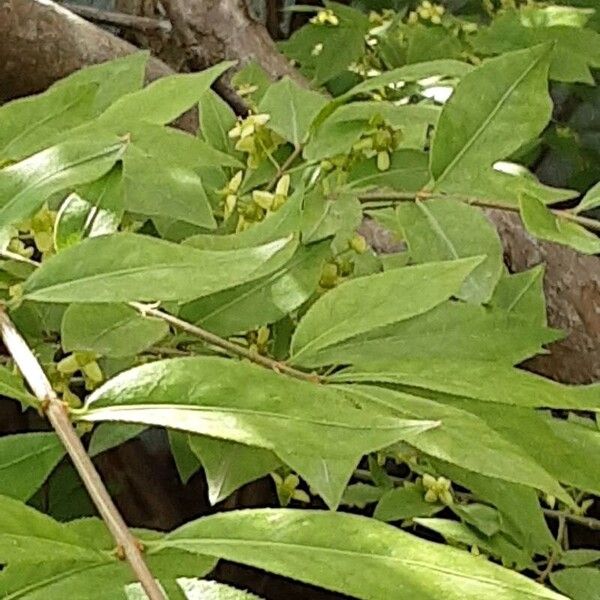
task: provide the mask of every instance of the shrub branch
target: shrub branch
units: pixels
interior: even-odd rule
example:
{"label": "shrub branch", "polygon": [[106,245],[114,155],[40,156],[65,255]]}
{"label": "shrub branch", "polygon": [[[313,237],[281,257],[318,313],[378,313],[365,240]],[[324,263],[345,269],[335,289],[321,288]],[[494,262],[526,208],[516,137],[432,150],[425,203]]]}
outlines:
{"label": "shrub branch", "polygon": [[37,359],[4,310],[0,307],[0,334],[8,351],[39,402],[39,407],[48,419],[54,430],[64,446],[98,511],[116,542],[118,553],[124,556],[150,600],[167,600],[146,564],[142,555],[140,542],[133,537],[106,489],[101,479],[70,421],[67,406],[58,398]]}

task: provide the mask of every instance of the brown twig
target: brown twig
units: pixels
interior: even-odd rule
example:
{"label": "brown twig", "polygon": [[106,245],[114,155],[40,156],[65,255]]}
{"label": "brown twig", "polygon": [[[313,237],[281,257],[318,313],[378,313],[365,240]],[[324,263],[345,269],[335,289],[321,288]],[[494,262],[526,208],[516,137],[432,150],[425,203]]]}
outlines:
{"label": "brown twig", "polygon": [[71,423],[66,406],[58,397],[52,388],[39,362],[4,310],[0,307],[0,334],[6,347],[40,404],[40,408],[45,414],[65,448],[101,516],[117,544],[117,551],[126,559],[150,600],[167,600],[149,569],[141,553],[140,544],[132,535],[113,502],[92,462]]}
{"label": "brown twig", "polygon": [[303,372],[283,363],[257,353],[242,346],[220,337],[208,331],[172,315],[152,306],[136,302],[130,302],[129,305],[137,310],[144,316],[150,316],[161,319],[175,327],[200,339],[208,344],[221,349],[230,355],[245,358],[256,364],[278,373],[283,373],[297,379],[317,383],[321,380],[317,374]]}
{"label": "brown twig", "polygon": [[538,582],[544,583],[548,577],[552,572],[553,569],[560,557],[563,551],[563,539],[566,532],[566,519],[564,513],[558,517],[558,526],[556,538],[557,547],[553,549],[545,567],[538,577]]}
{"label": "brown twig", "polygon": [[[489,200],[482,198],[457,195],[436,194],[429,192],[420,191],[416,193],[408,192],[371,192],[360,195],[360,201],[365,202],[381,201],[396,202],[412,201],[433,198],[444,198],[456,200],[469,204],[485,208],[498,209],[506,211],[520,213],[519,206],[512,206]],[[556,216],[574,222],[588,229],[595,231],[600,231],[600,221],[593,219],[581,216],[569,210],[561,209],[548,209]]]}
{"label": "brown twig", "polygon": [[87,20],[102,24],[131,29],[145,33],[153,33],[162,32],[167,33],[171,31],[171,23],[166,20],[127,14],[119,12],[107,11],[93,7],[61,2],[61,6]]}

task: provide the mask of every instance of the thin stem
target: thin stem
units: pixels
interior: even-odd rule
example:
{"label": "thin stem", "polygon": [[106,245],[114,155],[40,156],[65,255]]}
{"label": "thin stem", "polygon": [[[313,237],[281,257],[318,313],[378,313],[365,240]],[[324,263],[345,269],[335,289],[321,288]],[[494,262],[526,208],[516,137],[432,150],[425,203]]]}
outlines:
{"label": "thin stem", "polygon": [[600,520],[594,518],[551,509],[543,509],[544,514],[549,517],[556,518],[563,517],[568,521],[596,531],[600,531]]}
{"label": "thin stem", "polygon": [[40,404],[40,408],[45,414],[70,457],[90,496],[116,542],[118,550],[126,559],[150,600],[166,600],[165,596],[143,559],[139,542],[133,537],[107,491],[101,479],[70,421],[66,406],[58,397],[52,388],[39,362],[4,310],[0,308],[0,333],[5,345]]}
{"label": "thin stem", "polygon": [[282,175],[286,173],[289,168],[297,158],[301,155],[302,151],[302,146],[296,146],[294,150],[277,171],[276,175],[272,178],[267,187],[265,191],[270,191],[276,186],[277,182]]}
{"label": "thin stem", "polygon": [[136,302],[130,302],[129,305],[139,311],[142,316],[151,316],[162,320],[177,328],[202,340],[208,344],[224,350],[229,355],[245,358],[256,364],[279,373],[283,373],[300,380],[318,383],[321,379],[317,374],[300,371],[283,363],[259,354],[240,345],[230,341],[152,306]]}
{"label": "thin stem", "polygon": [[[388,202],[403,201],[413,201],[435,197],[452,199],[484,208],[496,209],[520,213],[519,206],[510,206],[505,204],[482,198],[457,195],[435,194],[428,192],[421,191],[416,193],[408,192],[374,192],[366,193],[360,196],[361,202],[371,202],[379,200]],[[590,230],[596,231],[600,231],[600,221],[591,218],[583,217],[569,210],[561,209],[548,209],[557,217],[562,218],[576,223]]]}
{"label": "thin stem", "polygon": [[562,548],[563,538],[566,531],[566,522],[565,515],[561,514],[558,518],[558,526],[556,538],[557,546],[552,552],[544,569],[539,576],[538,581],[543,584],[550,574],[551,574],[554,567],[562,553]]}

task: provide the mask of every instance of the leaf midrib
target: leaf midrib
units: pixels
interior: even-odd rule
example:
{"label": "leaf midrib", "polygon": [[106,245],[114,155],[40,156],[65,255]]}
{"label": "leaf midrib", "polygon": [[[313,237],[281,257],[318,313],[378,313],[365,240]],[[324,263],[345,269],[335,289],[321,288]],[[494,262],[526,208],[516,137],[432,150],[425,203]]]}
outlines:
{"label": "leaf midrib", "polygon": [[546,55],[541,53],[529,66],[506,91],[502,96],[494,108],[489,114],[474,134],[455,156],[436,180],[435,179],[434,188],[438,188],[441,183],[481,136],[487,128],[491,121],[503,107],[509,97],[528,75],[539,63]]}

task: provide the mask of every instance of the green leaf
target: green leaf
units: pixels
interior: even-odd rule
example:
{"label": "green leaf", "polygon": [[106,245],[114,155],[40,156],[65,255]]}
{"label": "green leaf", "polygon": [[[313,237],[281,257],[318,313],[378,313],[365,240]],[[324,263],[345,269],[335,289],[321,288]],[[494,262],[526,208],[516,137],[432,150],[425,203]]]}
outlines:
{"label": "green leaf", "polygon": [[301,236],[304,243],[312,243],[333,236],[351,237],[355,230],[359,226],[362,219],[362,211],[360,203],[353,193],[325,194],[317,188],[305,196],[301,220]]}
{"label": "green leaf", "polygon": [[125,143],[114,135],[97,132],[73,138],[31,156],[21,161],[0,170],[0,227],[4,227],[25,219],[40,208],[49,197],[56,193],[94,180],[107,173],[121,156],[125,148]]}
{"label": "green leaf", "polygon": [[390,444],[409,434],[432,427],[435,422],[400,419],[387,408],[371,403],[349,401],[342,393],[320,385],[284,377],[256,366],[219,358],[196,357],[155,362],[122,373],[94,392],[79,415],[80,419],[93,422],[107,420],[132,422],[159,425],[270,450],[297,472],[332,506],[336,506],[356,464],[363,454]]}
{"label": "green leaf", "polygon": [[300,220],[302,211],[303,189],[301,188],[294,192],[281,208],[253,226],[239,233],[224,235],[209,235],[201,234],[188,237],[183,243],[197,249],[206,250],[233,250],[247,248],[267,243],[296,233],[300,228]]}
{"label": "green leaf", "polygon": [[[540,133],[546,125],[550,116],[552,103],[548,94],[547,73],[550,48],[547,44],[511,53],[489,60],[462,79],[453,95],[443,108],[432,145],[430,168],[434,181],[433,190],[470,195],[489,196],[485,193],[490,177],[510,181],[510,176],[492,171],[493,164],[509,156]],[[506,202],[515,202],[507,193]]]}
{"label": "green leaf", "polygon": [[126,128],[131,122],[141,121],[162,125],[170,123],[195,104],[210,87],[214,81],[235,63],[229,62],[224,62],[198,73],[176,74],[161,78],[153,82],[141,90],[123,96],[113,103],[107,109],[99,118],[98,122],[103,126],[122,127]]}
{"label": "green leaf", "polygon": [[385,492],[383,488],[363,483],[356,483],[348,486],[344,492],[341,503],[343,505],[364,509],[366,505],[378,502]]}
{"label": "green leaf", "polygon": [[528,555],[539,554],[545,555],[558,547],[549,529],[538,498],[538,492],[530,487],[486,476],[437,460],[432,460],[433,464],[437,471],[474,493],[478,499],[493,504],[501,514],[503,530],[523,548]]}
{"label": "green leaf", "polygon": [[197,455],[193,452],[189,442],[189,437],[185,432],[174,430],[168,430],[168,436],[170,449],[180,478],[183,483],[187,483],[193,474],[197,472],[201,467],[201,463]]}
{"label": "green leaf", "polygon": [[209,501],[213,505],[228,497],[236,490],[245,484],[260,478],[277,468],[280,464],[279,458],[271,451],[234,442],[206,437],[189,435],[189,446],[201,462],[204,469],[209,489]]}
{"label": "green leaf", "polygon": [[[293,336],[291,351],[293,364],[310,365],[312,359],[318,351],[379,327],[407,319],[430,310],[457,292],[466,276],[481,262],[480,258],[466,259],[401,268],[348,281],[322,296],[307,312],[301,320]],[[389,298],[396,298],[395,302],[389,302]]]}
{"label": "green leaf", "polygon": [[57,252],[77,243],[86,237],[94,237],[116,232],[123,216],[122,180],[121,169],[115,168],[99,179],[79,189],[79,194],[75,193],[68,196],[61,205],[57,215],[54,227],[54,244]]}
{"label": "green leaf", "polygon": [[93,430],[88,449],[88,453],[93,457],[101,453],[118,446],[127,441],[137,436],[146,429],[146,426],[134,424],[109,423],[102,423]]}
{"label": "green leaf", "polygon": [[591,188],[587,192],[576,208],[575,207],[574,212],[578,213],[584,211],[590,210],[596,208],[600,206],[600,182],[599,182]]}
{"label": "green leaf", "polygon": [[58,81],[51,86],[50,90],[69,88],[81,85],[94,84],[98,86],[97,92],[94,101],[94,114],[99,114],[106,109],[119,98],[140,89],[143,84],[146,66],[151,53],[144,51],[139,51],[131,54],[98,64],[85,67]]}
{"label": "green leaf", "polygon": [[[363,13],[349,7],[333,2],[325,2],[325,7],[332,9],[340,22],[335,26],[309,24],[295,31],[287,41],[280,43],[279,47],[288,58],[300,62],[302,72],[313,80],[314,86],[320,86],[346,70],[350,64],[360,59],[365,50],[364,38],[371,24]],[[322,43],[321,51],[318,53],[313,49]]]}
{"label": "green leaf", "polygon": [[379,75],[367,79],[336,98],[336,101],[344,101],[356,95],[361,94],[389,86],[394,86],[400,82],[412,82],[420,80],[429,79],[435,77],[439,79],[444,78],[460,78],[472,71],[473,67],[468,63],[456,60],[444,58],[442,59],[411,64],[387,71]]}
{"label": "green leaf", "polygon": [[448,541],[480,549],[492,555],[501,558],[507,565],[514,565],[520,569],[532,566],[531,559],[521,550],[515,546],[501,533],[488,537],[463,523],[439,518],[416,518],[414,523],[439,533]]}
{"label": "green leaf", "polygon": [[44,482],[66,452],[55,433],[26,433],[9,435],[0,438],[0,494],[25,501],[29,499],[33,494]]}
{"label": "green leaf", "polygon": [[388,600],[393,597],[422,598],[435,598],[442,595],[449,600],[530,600],[534,598],[566,600],[561,596],[517,574],[455,549],[425,541],[388,525],[369,518],[347,514],[316,511],[254,509],[219,514],[190,523],[167,535],[158,547],[173,546],[221,557],[316,585],[364,600]]}
{"label": "green leaf", "polygon": [[276,271],[265,277],[183,305],[179,313],[180,318],[199,324],[204,328],[226,337],[232,334],[252,330],[279,320],[306,302],[317,289],[324,261],[330,254],[328,241],[306,247],[301,246],[289,262]]}
{"label": "green leaf", "polygon": [[426,61],[431,61],[451,58],[452,59],[457,59],[461,56],[462,50],[462,46],[459,40],[455,34],[450,28],[442,27],[427,27],[423,25],[417,24],[409,28],[407,34],[408,39],[407,62],[412,63],[420,63]]}
{"label": "green leaf", "polygon": [[483,420],[453,406],[439,403],[379,387],[354,385],[347,388],[351,393],[362,399],[378,402],[395,410],[404,418],[418,418],[440,421],[440,426],[413,436],[405,435],[403,441],[432,457],[461,467],[477,473],[536,488],[570,502],[569,496],[549,473],[516,444],[512,443],[500,435]]}
{"label": "green leaf", "polygon": [[[27,561],[36,562],[44,561],[51,557],[56,561],[109,562],[108,557],[91,546],[81,537],[50,517],[39,512],[17,500],[4,496],[0,496],[0,560],[2,564]],[[4,572],[0,576],[1,583]]]}
{"label": "green leaf", "polygon": [[555,215],[537,199],[531,196],[523,195],[520,200],[520,211],[523,222],[527,230],[533,235],[541,239],[572,247],[576,250],[585,254],[600,254],[600,241],[599,237],[578,224]]}
{"label": "green leaf", "polygon": [[[484,259],[465,280],[456,297],[466,301],[479,304],[489,301],[503,270],[503,255],[502,246],[496,230],[480,209],[461,202],[456,202],[440,199],[434,199],[429,201],[400,204],[397,208],[397,219],[402,229],[403,237],[408,243],[411,262],[419,264],[435,261],[453,260],[476,255],[486,255]],[[469,235],[465,236],[465,231],[469,231]]]}
{"label": "green leaf", "polygon": [[493,536],[501,530],[501,520],[498,511],[486,505],[477,503],[472,503],[464,505],[452,505],[452,511],[465,522],[472,526],[480,532],[489,537]]}
{"label": "green leaf", "polygon": [[599,600],[600,596],[599,592],[600,588],[600,570],[589,567],[583,567],[579,568],[572,568],[556,571],[550,575],[550,581],[558,590],[568,595],[573,600]]}
{"label": "green leaf", "polygon": [[180,578],[176,581],[185,594],[185,597],[189,600],[260,600],[260,597],[224,584],[213,581]]}
{"label": "green leaf", "polygon": [[250,249],[217,252],[197,250],[143,235],[128,233],[116,234],[87,239],[47,260],[24,284],[24,292],[27,299],[44,302],[63,302],[89,303],[108,302],[188,300],[220,291],[265,275],[264,262],[278,255],[270,264],[272,270],[279,268],[289,257],[288,250],[294,251],[295,242],[284,239]]}
{"label": "green leaf", "polygon": [[388,491],[382,496],[375,509],[373,516],[377,519],[384,521],[395,521],[422,516],[430,516],[444,509],[444,505],[437,503],[430,503],[425,501],[423,488],[416,485],[412,485],[405,487],[399,487]]}
{"label": "green leaf", "polygon": [[19,160],[65,139],[67,132],[91,119],[107,108],[116,99],[141,87],[148,53],[140,52],[102,64],[84,68],[57,82],[44,93],[7,103],[0,110],[0,157],[5,160]]}
{"label": "green leaf", "polygon": [[227,103],[211,90],[206,90],[199,99],[199,109],[200,131],[201,137],[206,141],[214,148],[222,152],[232,154],[234,145],[228,135],[228,133],[235,125],[237,121],[236,115]]}
{"label": "green leaf", "polygon": [[63,137],[65,131],[93,117],[92,104],[98,87],[92,83],[86,85],[52,88],[41,94],[28,97],[5,104],[0,110],[0,155],[3,161],[19,161],[28,156],[55,144]]}
{"label": "green leaf", "polygon": [[110,357],[124,357],[139,354],[168,334],[169,328],[166,322],[143,316],[136,310],[124,304],[71,304],[64,313],[61,328],[61,340],[63,348],[66,352],[87,351]]}
{"label": "green leaf", "polygon": [[290,142],[298,149],[306,139],[312,122],[327,103],[326,96],[302,87],[288,77],[285,77],[268,88],[259,105],[259,111],[270,115],[268,127]]}
{"label": "green leaf", "polygon": [[[552,49],[549,74],[551,79],[566,82],[580,82],[594,85],[594,79],[589,67],[600,68],[600,34],[588,28],[575,27],[564,24],[547,24],[535,21],[528,9],[520,12],[508,11],[494,19],[489,27],[481,28],[472,43],[477,52],[483,54],[496,54],[549,42],[553,45]],[[549,9],[562,7],[546,7]]]}
{"label": "green leaf", "polygon": [[486,361],[459,361],[447,360],[425,361],[408,359],[393,365],[393,370],[387,371],[382,364],[380,371],[366,372],[346,372],[331,377],[331,380],[349,382],[375,382],[388,383],[411,387],[426,391],[438,392],[488,402],[534,408],[549,408],[599,411],[600,407],[599,385],[564,385],[524,371]]}
{"label": "green leaf", "polygon": [[[312,161],[317,161],[348,153],[363,134],[367,133],[373,127],[368,122],[374,118],[381,118],[394,129],[401,129],[404,138],[411,139],[414,135],[415,130],[417,139],[424,135],[428,126],[436,123],[440,114],[439,108],[434,106],[418,105],[407,105],[397,106],[390,102],[369,101],[371,102],[354,102],[337,109],[320,124],[305,147],[303,154],[305,159]],[[421,150],[424,141],[416,147]]]}
{"label": "green leaf", "polygon": [[560,560],[560,564],[572,567],[579,567],[600,561],[600,550],[592,549],[575,549],[566,551],[562,556]]}
{"label": "green leaf", "polygon": [[376,157],[361,161],[350,167],[348,171],[348,187],[354,189],[387,188],[394,190],[410,192],[418,192],[429,180],[428,158],[425,152],[409,149],[395,151],[390,156],[390,168],[384,171],[378,170]]}
{"label": "green leaf", "polygon": [[559,339],[560,335],[555,331],[535,322],[529,315],[494,307],[479,306],[461,302],[447,301],[424,313],[401,322],[378,328],[322,350],[315,355],[311,365],[352,364],[367,369],[411,359],[427,359],[444,360],[451,354],[455,360],[488,360],[513,365],[544,351],[543,345]]}
{"label": "green leaf", "polygon": [[17,400],[28,406],[37,406],[37,399],[25,389],[22,379],[4,366],[0,366],[0,394],[5,397]]}

